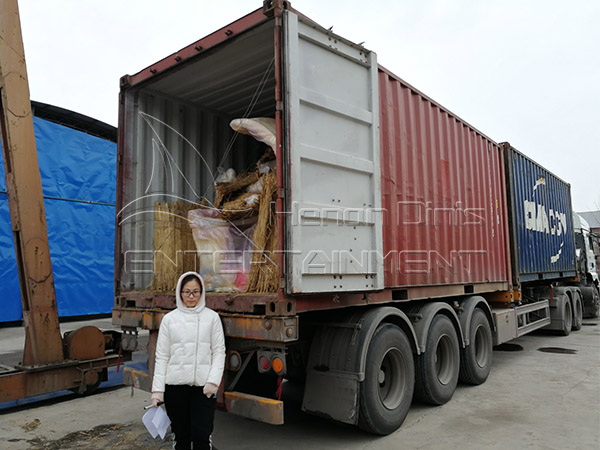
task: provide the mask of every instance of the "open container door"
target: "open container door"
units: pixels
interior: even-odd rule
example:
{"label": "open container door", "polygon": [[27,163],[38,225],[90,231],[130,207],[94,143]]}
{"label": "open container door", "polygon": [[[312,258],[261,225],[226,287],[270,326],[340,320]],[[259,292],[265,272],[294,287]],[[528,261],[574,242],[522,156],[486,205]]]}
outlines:
{"label": "open container door", "polygon": [[330,292],[371,291],[384,288],[380,168],[379,161],[379,121],[377,63],[375,54],[343,39],[290,11],[284,11],[284,58],[286,133],[284,144],[289,163],[287,176],[288,188],[286,224],[288,285],[288,294]]}

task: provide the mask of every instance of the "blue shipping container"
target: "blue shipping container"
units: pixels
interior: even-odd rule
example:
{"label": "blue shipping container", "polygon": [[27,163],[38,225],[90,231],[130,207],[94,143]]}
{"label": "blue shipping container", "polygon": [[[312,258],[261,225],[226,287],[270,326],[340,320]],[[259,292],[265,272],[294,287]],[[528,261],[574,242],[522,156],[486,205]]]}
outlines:
{"label": "blue shipping container", "polygon": [[[59,317],[110,313],[113,305],[114,287],[114,237],[116,170],[116,143],[34,116],[34,126],[43,191],[50,251],[56,292]],[[18,275],[5,180],[3,156],[0,151],[0,303],[2,310],[0,322],[16,321],[22,319],[22,311]],[[67,111],[53,108],[63,114]]]}
{"label": "blue shipping container", "polygon": [[574,236],[570,185],[507,144],[504,144],[507,181],[509,216],[513,249],[512,256],[516,260],[513,265],[516,269],[515,275],[520,283],[543,279],[558,279],[576,276]]}

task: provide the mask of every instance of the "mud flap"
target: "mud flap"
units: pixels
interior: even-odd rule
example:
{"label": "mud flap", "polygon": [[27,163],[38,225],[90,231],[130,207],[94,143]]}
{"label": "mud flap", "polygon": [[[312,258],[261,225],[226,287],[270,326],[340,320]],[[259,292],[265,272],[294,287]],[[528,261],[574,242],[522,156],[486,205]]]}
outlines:
{"label": "mud flap", "polygon": [[360,384],[358,380],[358,374],[354,374],[332,371],[324,371],[310,370],[307,375],[306,386],[303,399],[302,410],[308,413],[328,418],[345,423],[352,424],[358,424],[358,413],[359,405],[358,403]]}

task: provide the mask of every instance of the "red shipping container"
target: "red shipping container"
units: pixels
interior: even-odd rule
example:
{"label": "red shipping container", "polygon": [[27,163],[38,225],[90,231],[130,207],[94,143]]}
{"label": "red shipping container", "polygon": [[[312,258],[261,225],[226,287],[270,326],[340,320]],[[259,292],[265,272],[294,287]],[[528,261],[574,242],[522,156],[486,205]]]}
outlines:
{"label": "red shipping container", "polygon": [[[214,181],[189,146],[200,149],[214,171],[217,165],[243,170],[261,155],[250,139],[232,139],[229,120],[243,116],[249,103],[255,105],[252,115],[277,118],[279,144],[284,150],[278,158],[278,183],[282,196],[277,203],[281,253],[280,266],[284,286],[276,297],[283,299],[294,293],[312,294],[295,298],[298,311],[365,303],[363,292],[369,292],[371,303],[500,291],[510,289],[506,191],[501,148],[493,141],[376,63],[375,55],[326,31],[299,15],[289,14],[284,22],[285,43],[273,38],[275,22],[258,10],[132,76],[123,78],[119,147],[117,253],[116,279],[117,295],[146,290],[152,280],[153,220],[147,215],[156,200],[197,197],[208,191]],[[342,220],[325,225],[327,214],[364,209],[368,217],[371,211],[383,211],[381,229],[376,221],[357,228]],[[304,264],[312,255],[331,250],[344,255],[338,267],[332,262],[323,273],[313,273]],[[382,258],[384,266],[342,271],[339,267],[364,253]],[[157,152],[167,150],[180,169],[173,178],[172,170]],[[296,204],[310,216],[291,219]],[[305,226],[304,220],[320,219],[322,226]],[[277,95],[283,98],[281,115],[276,115]],[[340,294],[339,301],[332,305],[330,293]],[[165,148],[156,149],[156,135]],[[229,309],[231,305],[219,303],[218,309]],[[192,190],[188,178],[198,183]],[[239,70],[243,56],[246,70]]]}
{"label": "red shipping container", "polygon": [[[382,180],[382,205],[386,214],[384,221],[385,287],[469,285],[464,287],[465,293],[507,288],[510,273],[508,267],[504,169],[500,147],[493,141],[411,86],[380,66],[379,76],[381,172]],[[446,290],[439,296],[451,294]]]}

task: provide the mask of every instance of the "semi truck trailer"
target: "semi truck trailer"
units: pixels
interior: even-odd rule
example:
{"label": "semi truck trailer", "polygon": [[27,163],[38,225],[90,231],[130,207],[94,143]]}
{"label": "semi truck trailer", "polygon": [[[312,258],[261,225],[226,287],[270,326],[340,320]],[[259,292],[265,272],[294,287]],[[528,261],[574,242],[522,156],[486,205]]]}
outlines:
{"label": "semi truck trailer", "polygon": [[[120,79],[115,260],[115,302],[112,321],[124,331],[121,344],[126,351],[136,350],[139,330],[149,330],[148,367],[126,367],[125,382],[150,391],[155,346],[161,317],[175,307],[174,285],[160,282],[167,272],[180,273],[191,268],[211,277],[205,303],[221,315],[227,341],[226,368],[217,403],[229,412],[273,424],[283,424],[282,382],[304,384],[302,410],[385,436],[402,425],[414,397],[435,406],[450,401],[459,380],[472,386],[485,382],[492,367],[492,347],[544,327],[564,335],[580,327],[584,302],[577,271],[569,185],[506,143],[499,144],[378,63],[376,53],[325,29],[283,1],[265,1],[262,7],[136,73]],[[216,195],[236,180],[255,175],[262,187],[238,197],[260,212],[254,235],[236,221],[230,221],[229,230],[249,240],[260,257],[252,256],[249,266],[267,268],[269,283],[244,285],[245,270],[220,272],[236,280],[222,287],[216,267],[230,258],[223,248],[200,253],[201,241],[183,237],[194,218],[225,214]],[[244,120],[271,124],[272,138],[232,131]],[[267,189],[267,174],[273,178],[273,189]]]}

